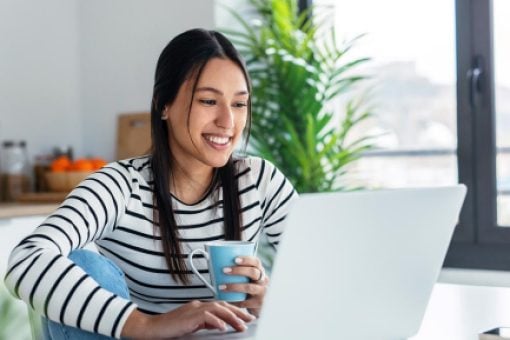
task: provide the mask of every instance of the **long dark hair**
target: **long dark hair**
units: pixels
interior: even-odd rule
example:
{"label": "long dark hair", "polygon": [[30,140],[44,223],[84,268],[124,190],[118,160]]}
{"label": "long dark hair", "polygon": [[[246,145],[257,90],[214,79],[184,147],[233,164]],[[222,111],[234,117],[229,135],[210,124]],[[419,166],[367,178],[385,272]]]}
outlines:
{"label": "long dark hair", "polygon": [[[213,58],[228,59],[238,65],[244,74],[247,84],[249,93],[251,93],[250,79],[244,63],[236,49],[226,37],[215,31],[209,31],[202,29],[192,29],[177,36],[169,42],[162,52],[157,63],[151,108],[152,150],[151,164],[153,173],[154,189],[154,214],[155,228],[159,230],[161,236],[166,262],[173,278],[185,284],[189,283],[188,270],[179,240],[179,232],[173,212],[172,197],[169,191],[170,175],[173,160],[172,151],[169,146],[168,137],[169,132],[166,123],[161,118],[166,105],[171,105],[175,99],[180,88],[185,80],[193,77],[192,101],[197,82],[206,63]],[[224,233],[227,240],[240,240],[242,222],[237,180],[235,178],[236,169],[231,155],[226,165],[215,170],[211,187],[215,188],[221,183],[223,194]],[[248,98],[248,117],[244,133],[246,144],[248,139],[251,125],[251,99]]]}

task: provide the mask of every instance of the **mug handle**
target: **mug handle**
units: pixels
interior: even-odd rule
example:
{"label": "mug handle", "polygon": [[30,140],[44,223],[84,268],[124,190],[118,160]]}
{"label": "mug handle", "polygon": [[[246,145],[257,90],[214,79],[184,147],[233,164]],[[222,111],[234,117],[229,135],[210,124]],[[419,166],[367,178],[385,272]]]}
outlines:
{"label": "mug handle", "polygon": [[203,254],[205,258],[208,262],[209,260],[209,254],[205,251],[201,249],[194,249],[188,256],[188,262],[190,266],[193,273],[197,275],[200,280],[206,285],[206,287],[212,291],[214,295],[218,295],[214,287],[205,279],[203,275],[201,275],[194,265],[193,262],[193,256],[198,253]]}

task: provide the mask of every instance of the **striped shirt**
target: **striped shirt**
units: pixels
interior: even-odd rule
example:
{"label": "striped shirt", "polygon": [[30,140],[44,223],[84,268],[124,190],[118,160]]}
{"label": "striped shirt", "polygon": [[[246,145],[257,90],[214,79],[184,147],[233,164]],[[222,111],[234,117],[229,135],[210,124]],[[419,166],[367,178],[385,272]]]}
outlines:
{"label": "striped shirt", "polygon": [[[128,316],[135,308],[148,313],[164,313],[194,299],[204,300],[213,298],[212,293],[192,274],[190,284],[186,286],[173,280],[166,263],[159,234],[154,234],[153,211],[153,181],[149,157],[140,157],[111,163],[87,178],[68,195],[59,208],[18,245],[11,253],[5,281],[12,294],[22,299],[33,308],[51,320],[82,329],[118,338]],[[243,224],[242,239],[257,241],[263,231],[271,244],[276,246],[280,240],[284,223],[291,201],[298,196],[290,183],[278,169],[268,161],[253,156],[236,160],[236,165]],[[219,187],[212,190],[200,201],[192,205],[186,204],[173,197],[174,211],[183,253],[187,255],[194,249],[203,247],[205,242],[224,239],[224,224],[222,204],[222,191]],[[130,300],[123,299],[102,288],[79,267],[66,257],[72,250],[81,248],[93,241],[100,253],[117,264],[124,272],[130,293]],[[207,265],[204,259],[198,258],[195,265],[203,275],[208,276]]]}

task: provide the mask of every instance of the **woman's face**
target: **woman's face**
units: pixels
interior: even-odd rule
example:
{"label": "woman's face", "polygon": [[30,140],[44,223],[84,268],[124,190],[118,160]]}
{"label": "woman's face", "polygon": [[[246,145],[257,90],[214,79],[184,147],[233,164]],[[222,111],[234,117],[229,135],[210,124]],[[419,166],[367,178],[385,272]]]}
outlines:
{"label": "woman's face", "polygon": [[[189,106],[192,95],[193,81],[192,77],[183,83],[174,102],[167,107],[169,138],[170,147],[175,160],[183,167],[189,170],[204,166],[209,167],[220,167],[226,164],[234,149],[241,138],[247,120],[249,95],[246,81],[242,71],[235,63],[227,59],[214,58],[207,62],[198,80],[190,110]],[[189,113],[189,126],[188,123],[188,111]]]}

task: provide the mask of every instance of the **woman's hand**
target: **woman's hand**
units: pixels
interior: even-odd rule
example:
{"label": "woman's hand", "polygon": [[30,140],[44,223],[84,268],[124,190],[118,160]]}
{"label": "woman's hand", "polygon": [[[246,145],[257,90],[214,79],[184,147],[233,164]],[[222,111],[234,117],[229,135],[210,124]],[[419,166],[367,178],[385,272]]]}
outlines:
{"label": "woman's hand", "polygon": [[228,284],[221,287],[223,291],[240,292],[249,294],[247,300],[239,302],[233,302],[232,304],[242,308],[246,308],[254,315],[258,317],[263,303],[269,281],[268,277],[265,274],[265,272],[260,260],[256,257],[250,256],[244,256],[236,258],[236,262],[237,266],[224,268],[224,272],[229,275],[234,275],[245,276],[250,279],[250,283]]}
{"label": "woman's hand", "polygon": [[227,324],[237,331],[245,331],[246,327],[245,323],[253,321],[254,317],[240,308],[223,301],[206,302],[192,301],[168,313],[153,316],[134,310],[127,319],[120,336],[137,339],[158,339],[178,337],[192,333],[201,329],[218,329],[224,331],[227,329]]}

